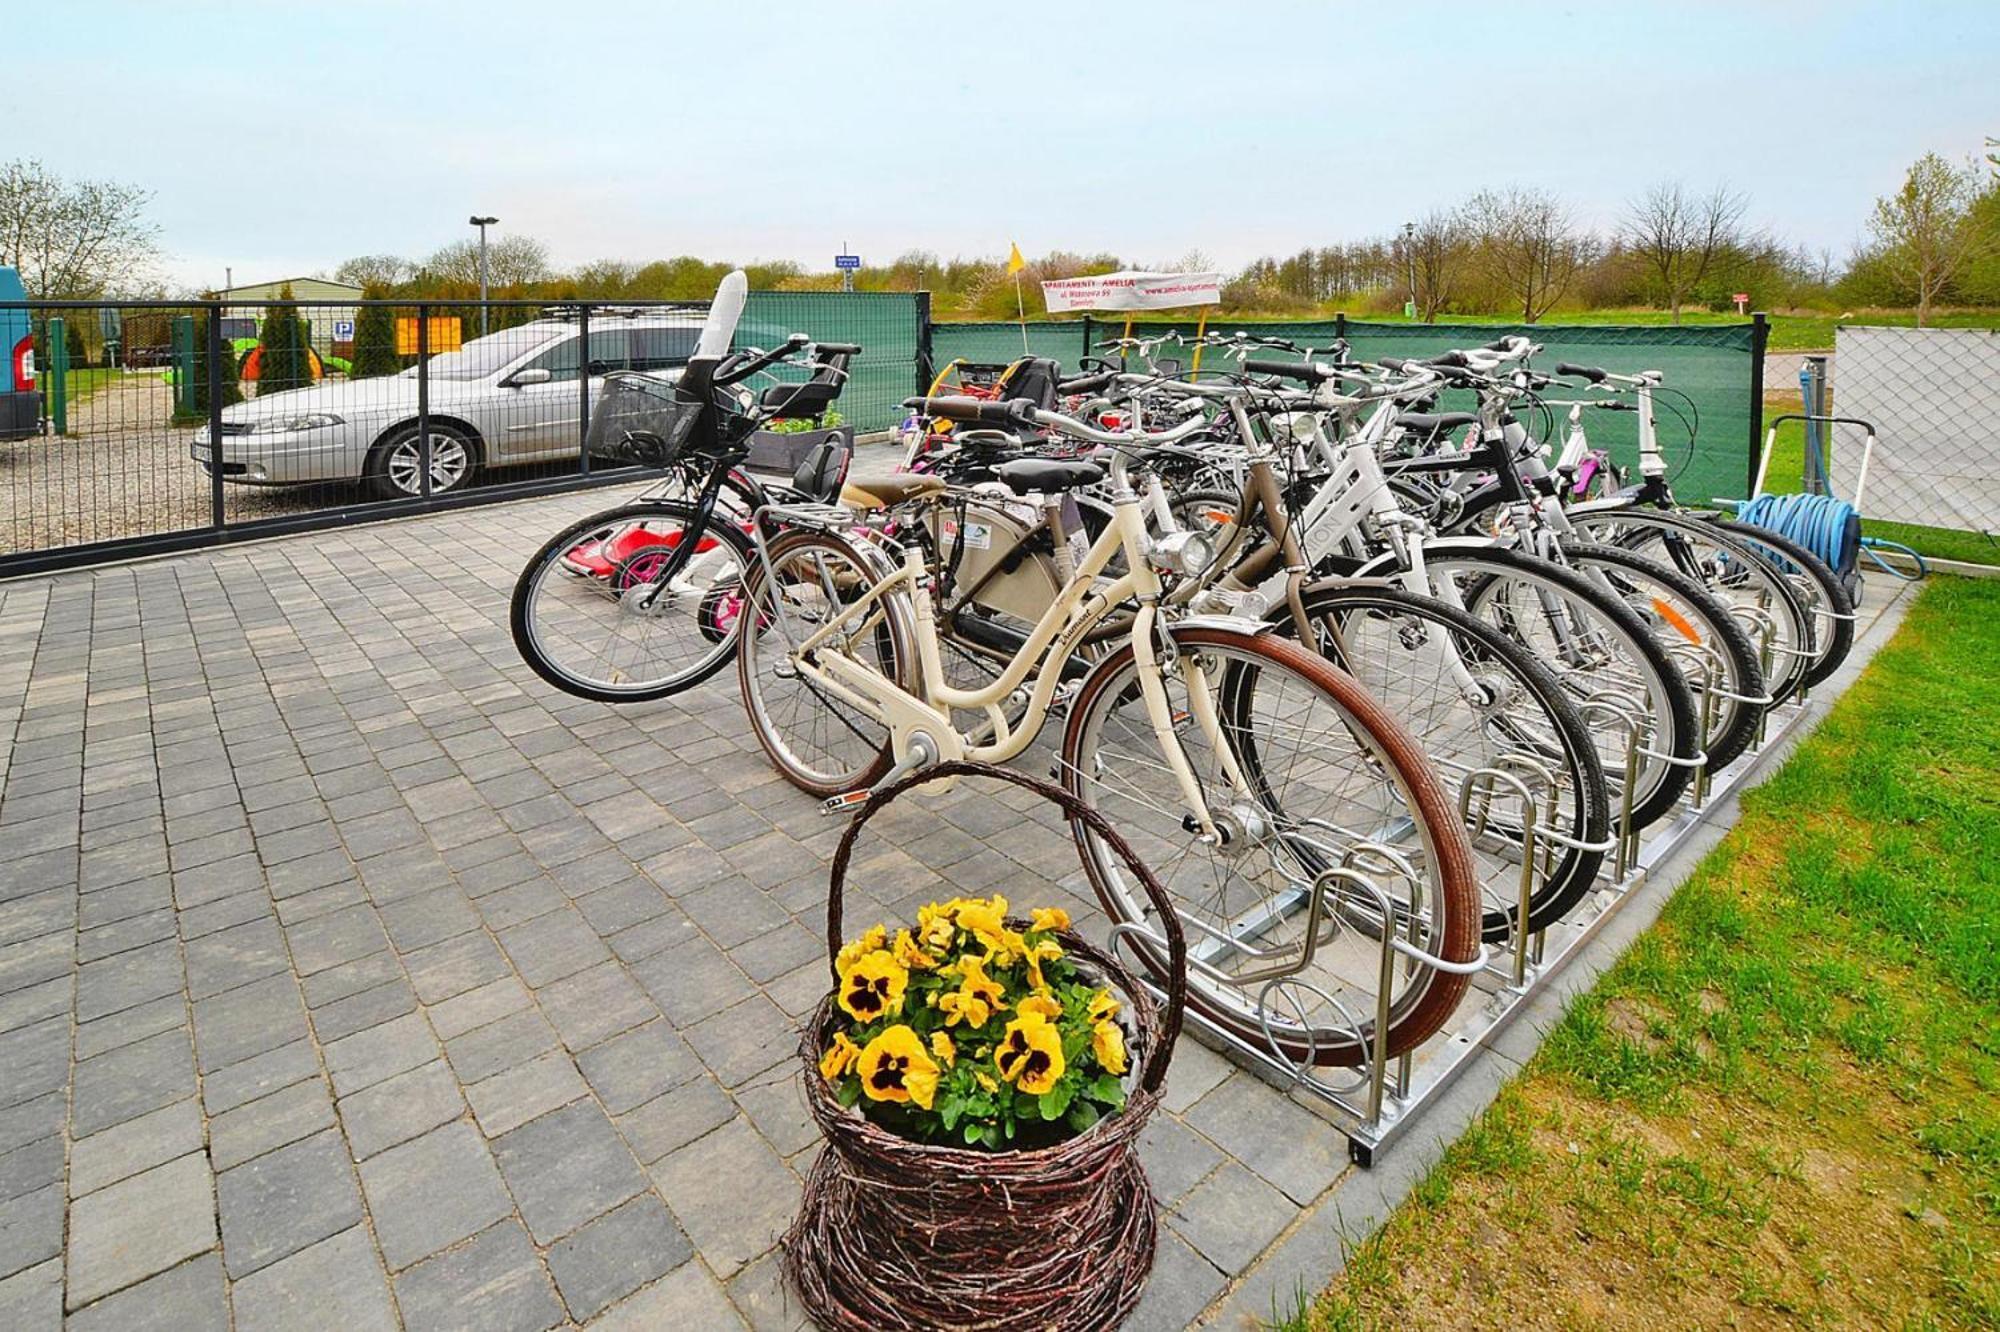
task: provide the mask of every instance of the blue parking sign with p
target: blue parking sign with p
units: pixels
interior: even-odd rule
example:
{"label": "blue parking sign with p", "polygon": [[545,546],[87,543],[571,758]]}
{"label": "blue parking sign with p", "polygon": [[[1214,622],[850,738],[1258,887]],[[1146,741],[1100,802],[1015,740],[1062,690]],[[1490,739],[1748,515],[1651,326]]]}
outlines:
{"label": "blue parking sign with p", "polygon": [[351,319],[334,320],[333,329],[333,341],[350,342],[354,340],[355,332],[355,321]]}

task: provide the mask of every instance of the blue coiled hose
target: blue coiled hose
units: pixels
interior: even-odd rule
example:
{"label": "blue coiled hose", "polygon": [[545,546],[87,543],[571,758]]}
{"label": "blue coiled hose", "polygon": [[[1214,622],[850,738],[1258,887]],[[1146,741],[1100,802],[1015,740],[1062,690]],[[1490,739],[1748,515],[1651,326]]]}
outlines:
{"label": "blue coiled hose", "polygon": [[[1864,552],[1885,571],[1900,578],[1922,577],[1928,567],[1916,551],[1900,543],[1860,536],[1860,513],[1852,504],[1829,495],[1801,494],[1774,495],[1765,492],[1739,507],[1738,518],[1797,541],[1826,563],[1844,581],[1851,577],[1858,554]],[[1872,548],[1877,546],[1903,551],[1916,562],[1916,574],[1905,574],[1880,558]]]}

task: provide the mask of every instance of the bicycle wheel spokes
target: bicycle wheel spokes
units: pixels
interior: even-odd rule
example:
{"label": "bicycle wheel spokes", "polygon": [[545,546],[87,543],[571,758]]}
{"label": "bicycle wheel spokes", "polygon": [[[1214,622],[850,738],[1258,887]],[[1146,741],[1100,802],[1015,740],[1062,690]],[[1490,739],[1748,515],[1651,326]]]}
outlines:
{"label": "bicycle wheel spokes", "polygon": [[774,763],[791,782],[812,793],[828,797],[869,785],[888,765],[889,729],[818,675],[826,660],[842,656],[900,682],[908,656],[892,604],[857,605],[877,579],[848,544],[828,534],[798,533],[781,538],[771,546],[769,579],[760,563],[749,575],[746,628],[739,653],[739,678],[753,729]]}
{"label": "bicycle wheel spokes", "polygon": [[[1451,912],[1465,930],[1474,892],[1461,839],[1447,867],[1437,859],[1438,816],[1414,809],[1404,772],[1417,760],[1406,736],[1384,740],[1380,721],[1358,715],[1325,682],[1339,673],[1291,645],[1229,633],[1185,650],[1165,683],[1176,743],[1198,782],[1219,837],[1202,838],[1138,687],[1138,668],[1128,649],[1095,672],[1078,697],[1064,744],[1068,781],[1125,836],[1166,886],[1190,935],[1192,1001],[1218,1021],[1301,1062],[1353,1062],[1365,1050],[1380,999],[1382,910],[1370,893],[1334,872],[1372,845],[1392,848],[1410,878],[1382,862],[1358,865],[1395,904],[1399,928],[1427,951],[1439,951]],[[1114,922],[1147,920],[1146,899],[1108,850],[1087,833],[1080,838],[1091,877]],[[1422,1037],[1406,1024],[1440,983],[1458,982],[1426,966],[1398,963],[1390,996],[1392,1030],[1410,1042]],[[1203,689],[1213,701],[1216,726],[1201,724]]]}
{"label": "bicycle wheel spokes", "polygon": [[743,545],[734,531],[710,530],[690,539],[691,512],[683,506],[654,504],[613,511],[571,528],[544,546],[524,571],[514,593],[513,622],[517,645],[538,673],[571,693],[614,701],[635,701],[675,692],[713,674],[733,651],[744,564]]}

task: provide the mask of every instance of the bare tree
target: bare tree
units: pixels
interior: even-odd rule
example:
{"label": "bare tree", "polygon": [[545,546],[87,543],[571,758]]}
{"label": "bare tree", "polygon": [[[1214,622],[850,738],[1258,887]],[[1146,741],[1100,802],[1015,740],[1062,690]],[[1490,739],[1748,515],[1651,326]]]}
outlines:
{"label": "bare tree", "polygon": [[1534,188],[1512,188],[1502,191],[1482,191],[1469,201],[1462,215],[1472,232],[1478,254],[1495,281],[1521,307],[1523,323],[1534,324],[1560,299],[1576,275],[1596,255],[1596,239],[1578,228],[1568,208],[1550,193]]}
{"label": "bare tree", "polygon": [[1748,197],[1720,184],[1701,197],[1690,194],[1679,181],[1656,184],[1631,205],[1621,233],[1632,251],[1640,256],[1677,325],[1683,304],[1725,257],[1741,245],[1741,223]]}
{"label": "bare tree", "polygon": [[[507,235],[488,243],[489,285],[503,288],[544,281],[552,275],[547,248],[541,241],[525,235]],[[436,279],[475,287],[479,279],[479,243],[469,238],[441,247],[422,264],[422,271]]]}
{"label": "bare tree", "polygon": [[1912,165],[1900,190],[1877,201],[1869,225],[1888,271],[1917,296],[1917,326],[1926,325],[1932,307],[1964,265],[1990,248],[1992,241],[1977,224],[1974,210],[1984,186],[1978,166],[1969,162],[1959,168],[1932,151]]}
{"label": "bare tree", "polygon": [[1450,301],[1471,256],[1471,230],[1464,216],[1456,210],[1433,210],[1415,224],[1405,243],[1414,286],[1413,298],[1422,322],[1434,322]]}
{"label": "bare tree", "polygon": [[344,261],[334,270],[334,281],[365,287],[390,288],[408,280],[415,273],[415,266],[405,258],[390,254],[359,255]]}
{"label": "bare tree", "polygon": [[156,255],[158,229],[145,218],[148,191],[113,181],[62,178],[34,160],[19,160],[0,166],[0,264],[16,268],[30,297],[44,299],[85,299],[101,296],[145,278]]}

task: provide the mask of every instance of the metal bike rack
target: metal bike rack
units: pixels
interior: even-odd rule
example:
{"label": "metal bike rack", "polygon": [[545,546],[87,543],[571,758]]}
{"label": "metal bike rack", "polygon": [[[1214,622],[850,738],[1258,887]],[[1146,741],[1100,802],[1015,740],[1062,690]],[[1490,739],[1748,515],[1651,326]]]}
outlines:
{"label": "metal bike rack", "polygon": [[[1322,1103],[1349,1140],[1349,1158],[1364,1168],[1423,1120],[1424,1113],[1526,1010],[1532,1000],[1595,938],[1657,866],[1707,823],[1716,801],[1750,780],[1774,745],[1802,722],[1807,709],[1796,701],[1765,712],[1768,729],[1746,753],[1719,772],[1708,772],[1706,758],[1682,759],[1653,750],[1650,728],[1632,702],[1604,693],[1585,700],[1580,709],[1591,728],[1623,735],[1623,779],[1615,836],[1600,844],[1580,844],[1536,816],[1535,790],[1550,790],[1550,774],[1532,759],[1511,757],[1466,774],[1457,806],[1476,832],[1483,830],[1497,800],[1523,806],[1520,893],[1515,922],[1526,924],[1535,887],[1559,845],[1583,846],[1612,855],[1596,888],[1563,920],[1539,930],[1512,929],[1469,963],[1445,963],[1419,947],[1423,921],[1401,909],[1395,896],[1358,863],[1387,849],[1372,845],[1348,863],[1325,871],[1311,890],[1315,899],[1338,884],[1348,897],[1370,900],[1383,921],[1373,1031],[1324,987],[1296,975],[1265,976],[1256,993],[1262,1041],[1218,1024],[1189,1008],[1185,1022],[1208,1044],[1270,1082]],[[1387,1050],[1387,1022],[1393,978],[1400,959],[1472,977],[1473,989],[1444,1029],[1413,1050],[1392,1057]],[[1276,1040],[1279,1028],[1303,1026],[1308,999],[1337,1015],[1364,1056],[1356,1066],[1329,1066],[1288,1056]],[[1643,834],[1631,827],[1633,789],[1644,758],[1696,767],[1697,775],[1681,808]],[[1143,923],[1126,923],[1111,930],[1112,950],[1142,940],[1163,951],[1164,940]],[[1233,985],[1233,977],[1205,963],[1195,963],[1204,984]],[[1713,698],[1704,704],[1703,735],[1712,717]]]}

